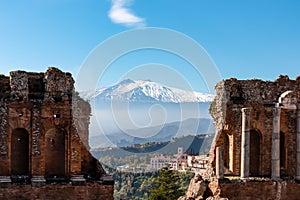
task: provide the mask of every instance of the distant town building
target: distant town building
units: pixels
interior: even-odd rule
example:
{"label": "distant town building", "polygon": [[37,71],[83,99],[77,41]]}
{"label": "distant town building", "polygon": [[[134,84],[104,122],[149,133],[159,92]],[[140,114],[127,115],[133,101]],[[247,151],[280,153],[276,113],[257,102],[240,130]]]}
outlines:
{"label": "distant town building", "polygon": [[206,155],[201,155],[197,156],[188,156],[188,167],[192,168],[190,169],[195,169],[195,171],[204,170],[206,169],[208,163],[209,157]]}
{"label": "distant town building", "polygon": [[178,151],[177,155],[180,155],[184,153],[183,151],[183,147],[178,147]]}
{"label": "distant town building", "polygon": [[156,170],[162,169],[162,168],[167,166],[172,162],[172,158],[169,156],[165,156],[161,154],[162,155],[156,155],[153,157],[152,157],[150,161],[151,169]]}
{"label": "distant town building", "polygon": [[208,156],[206,155],[192,156],[185,153],[183,147],[178,147],[178,149],[177,154],[173,155],[174,156],[156,155],[151,158],[149,168],[152,170],[159,170],[163,168],[164,167],[168,166],[170,170],[180,171],[184,171],[188,169],[190,169],[197,172],[201,172],[205,170],[207,166],[208,160]]}

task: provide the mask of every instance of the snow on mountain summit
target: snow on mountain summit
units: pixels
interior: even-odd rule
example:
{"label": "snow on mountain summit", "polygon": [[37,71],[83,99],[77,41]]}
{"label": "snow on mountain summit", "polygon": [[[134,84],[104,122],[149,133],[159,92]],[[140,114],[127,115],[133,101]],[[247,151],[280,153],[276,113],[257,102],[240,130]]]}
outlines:
{"label": "snow on mountain summit", "polygon": [[195,102],[207,102],[212,101],[214,95],[210,94],[205,94],[197,92],[182,90],[181,89],[168,87],[149,80],[135,80],[125,79],[117,84],[110,87],[100,89],[96,91],[90,91],[82,92],[81,95],[84,99],[88,99],[105,100],[109,101],[112,100],[120,101],[139,102],[159,102],[172,103]]}

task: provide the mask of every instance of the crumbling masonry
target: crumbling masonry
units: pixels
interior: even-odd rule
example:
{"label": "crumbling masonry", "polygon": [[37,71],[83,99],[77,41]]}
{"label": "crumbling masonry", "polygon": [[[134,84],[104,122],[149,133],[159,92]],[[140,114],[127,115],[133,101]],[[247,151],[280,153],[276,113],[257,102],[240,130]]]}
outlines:
{"label": "crumbling masonry", "polygon": [[295,80],[291,80],[286,76],[281,76],[274,82],[255,80],[242,80],[231,79],[220,82],[216,87],[217,94],[212,106],[212,115],[216,124],[216,132],[215,141],[213,148],[220,146],[223,148],[223,155],[225,175],[241,175],[242,179],[251,176],[261,176],[272,177],[273,181],[283,177],[293,177],[299,179],[299,174],[300,160],[297,165],[297,153],[296,149],[300,149],[300,143],[297,142],[299,132],[300,108],[300,77]]}
{"label": "crumbling masonry", "polygon": [[222,81],[216,85],[216,96],[211,105],[211,113],[215,123],[216,131],[215,137],[212,145],[210,159],[210,166],[202,177],[208,181],[206,192],[198,195],[196,191],[192,191],[195,186],[192,179],[187,199],[196,199],[203,195],[203,197],[216,196],[232,199],[299,199],[300,193],[300,147],[300,76],[294,80],[290,80],[288,76],[281,76],[273,82],[254,79],[248,80],[227,79]]}
{"label": "crumbling masonry", "polygon": [[[0,199],[8,198],[43,199],[63,199],[113,199],[113,181],[107,177],[99,162],[90,155],[88,141],[88,128],[90,116],[90,105],[79,97],[74,92],[74,81],[70,73],[65,73],[55,68],[50,68],[44,73],[32,73],[21,71],[15,71],[11,72],[9,77],[0,74],[0,187]],[[56,183],[64,183],[49,186],[47,182]],[[19,187],[14,183],[25,184],[23,187]],[[30,183],[36,189],[31,189]]]}

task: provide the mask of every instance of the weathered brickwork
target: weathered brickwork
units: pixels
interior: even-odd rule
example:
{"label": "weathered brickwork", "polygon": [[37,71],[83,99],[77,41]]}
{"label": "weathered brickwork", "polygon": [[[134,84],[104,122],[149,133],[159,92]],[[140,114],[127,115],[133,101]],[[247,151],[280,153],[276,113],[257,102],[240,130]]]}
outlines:
{"label": "weathered brickwork", "polygon": [[[203,174],[203,178],[196,177],[192,180],[186,197],[182,198],[191,200],[204,198],[215,199],[299,199],[300,193],[300,91],[300,76],[294,80],[290,80],[288,76],[281,76],[273,82],[254,79],[250,80],[238,80],[233,78],[221,81],[216,86],[216,96],[211,105],[210,111],[215,123],[216,131],[210,153],[210,159],[206,173]],[[196,183],[206,183],[201,190],[197,189]],[[223,154],[216,155],[216,147],[221,147]],[[220,177],[220,171],[224,171],[225,177]],[[223,160],[224,166],[219,165],[219,159]]]}
{"label": "weathered brickwork", "polygon": [[[91,191],[100,188],[103,197],[108,196],[103,199],[112,199],[113,193],[113,181],[108,179],[100,163],[90,155],[88,141],[89,134],[88,129],[91,110],[90,105],[79,97],[74,91],[74,81],[70,73],[66,73],[54,68],[50,68],[44,73],[34,73],[22,71],[16,71],[10,72],[9,78],[0,74],[0,183],[3,186],[8,186],[12,184],[6,191],[16,191],[20,195],[29,191],[29,186],[19,187],[19,192],[17,187],[14,182],[24,181],[30,183],[34,186],[51,187],[45,184],[51,182],[61,181],[69,183],[69,180],[73,185],[84,185],[88,182],[88,186],[82,189],[78,189],[74,186],[76,191],[87,189],[86,192],[90,194],[86,199],[98,199],[91,196],[98,191]],[[60,186],[56,185],[57,195],[59,195],[61,189],[64,188],[72,193],[69,186]],[[109,185],[104,185],[99,182],[104,176]],[[32,199],[33,195],[29,195],[27,199]],[[34,191],[40,190],[36,187]],[[41,192],[46,190],[40,188]],[[70,197],[65,199],[75,199]],[[106,192],[104,188],[108,188]]]}
{"label": "weathered brickwork", "polygon": [[0,188],[0,199],[3,200],[62,200],[113,200],[112,194],[113,192],[113,188],[111,185],[97,184],[88,183],[84,186],[73,186],[69,184],[65,185],[57,184],[48,184],[44,186],[38,187],[31,187],[30,185],[26,185],[18,186],[14,185],[8,188]]}
{"label": "weathered brickwork", "polygon": [[[216,133],[212,147],[212,151],[218,146],[223,145],[224,151],[224,164],[228,175],[239,175],[241,162],[241,145],[242,117],[241,108],[250,108],[250,176],[271,176],[271,170],[272,137],[273,127],[273,119],[274,115],[273,110],[281,94],[287,91],[293,91],[296,98],[300,103],[300,76],[295,80],[291,80],[286,76],[281,76],[273,82],[258,80],[243,80],[231,79],[225,80],[217,84],[216,89],[216,97],[212,105],[211,112],[215,122],[216,129]],[[296,143],[297,139],[296,114],[296,110],[290,110],[282,109],[280,117],[281,147],[281,175],[293,177],[296,175]],[[213,151],[211,159],[215,159]]]}
{"label": "weathered brickwork", "polygon": [[300,195],[299,184],[294,181],[276,181],[276,182],[269,180],[242,182],[239,180],[232,180],[229,182],[213,182],[208,185],[209,191],[210,191],[210,195],[215,196],[219,198],[225,198],[231,200],[239,200],[243,199],[256,200],[298,200]]}

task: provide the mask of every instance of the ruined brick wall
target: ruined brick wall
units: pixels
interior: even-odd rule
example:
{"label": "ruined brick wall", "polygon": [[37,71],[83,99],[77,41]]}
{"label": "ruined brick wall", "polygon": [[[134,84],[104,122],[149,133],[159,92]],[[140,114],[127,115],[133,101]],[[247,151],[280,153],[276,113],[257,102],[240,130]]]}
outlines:
{"label": "ruined brick wall", "polygon": [[[281,94],[289,90],[294,91],[297,98],[300,100],[300,76],[295,80],[291,80],[286,76],[281,76],[273,82],[254,79],[252,80],[244,80],[230,79],[222,81],[216,85],[216,97],[211,108],[211,113],[215,121],[216,133],[212,147],[211,156],[211,161],[214,168],[214,151],[217,146],[224,145],[225,152],[228,152],[228,155],[224,155],[225,163],[229,163],[225,172],[228,174],[239,175],[240,171],[241,133],[241,109],[246,107],[250,109],[250,126],[252,140],[257,142],[252,142],[253,149],[258,149],[257,156],[253,157],[251,164],[251,154],[250,157],[250,165],[254,166],[253,173],[254,176],[270,176],[271,172],[271,156],[273,116],[273,109]],[[284,141],[282,154],[286,155],[284,159],[285,160],[281,167],[281,174],[287,176],[294,176],[296,172],[295,170],[296,162],[296,110],[283,110],[281,113],[281,130]]]}
{"label": "ruined brick wall", "polygon": [[[293,103],[299,106],[300,100],[300,76],[294,80],[290,80],[287,76],[281,76],[273,82],[254,79],[252,80],[238,80],[233,78],[221,81],[216,86],[216,96],[211,105],[210,111],[215,123],[216,133],[211,147],[209,165],[202,178],[197,174],[191,182],[186,196],[180,199],[198,199],[211,197],[211,199],[225,198],[232,199],[299,199],[300,184],[295,180],[296,172],[297,113],[296,109],[281,109],[280,120],[280,176],[282,180],[273,181],[270,179],[271,175],[272,153],[272,139],[274,111],[275,103],[278,103],[280,96],[287,91],[292,91],[291,96]],[[250,178],[245,180],[240,180],[241,150],[242,118],[241,108],[250,108],[250,162],[249,166],[250,174]],[[223,146],[223,152],[225,179],[218,180],[216,177],[216,147]]]}
{"label": "ruined brick wall", "polygon": [[270,180],[266,180],[246,182],[242,182],[238,180],[232,180],[229,182],[211,182],[208,187],[212,196],[217,196],[221,198],[226,198],[232,200],[251,199],[255,200],[259,199],[264,200],[284,199],[293,200],[298,200],[300,195],[299,184],[294,181],[279,181],[275,182]]}
{"label": "ruined brick wall", "polygon": [[40,187],[32,187],[29,185],[22,185],[20,186],[14,185],[8,188],[0,188],[0,199],[3,200],[19,199],[26,200],[81,200],[79,199],[86,200],[112,200],[114,199],[112,195],[114,188],[110,185],[100,184],[96,183],[96,184],[87,183],[87,185],[83,186],[72,186],[68,184],[64,185],[58,184],[48,184],[44,186]]}
{"label": "ruined brick wall", "polygon": [[[54,68],[50,68],[44,73],[34,73],[22,71],[16,71],[10,72],[9,78],[0,74],[0,176],[8,177],[25,176],[32,180],[36,177],[49,179],[56,178],[67,180],[80,176],[82,181],[86,181],[83,177],[96,181],[106,174],[100,163],[90,154],[88,141],[89,135],[89,123],[91,110],[90,105],[79,97],[74,90],[74,81],[70,73],[66,73]],[[108,195],[113,196],[112,192],[108,191]],[[113,182],[110,182],[110,187],[113,187]]]}

